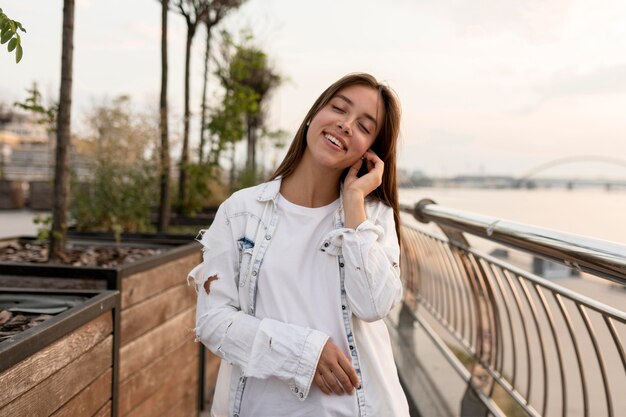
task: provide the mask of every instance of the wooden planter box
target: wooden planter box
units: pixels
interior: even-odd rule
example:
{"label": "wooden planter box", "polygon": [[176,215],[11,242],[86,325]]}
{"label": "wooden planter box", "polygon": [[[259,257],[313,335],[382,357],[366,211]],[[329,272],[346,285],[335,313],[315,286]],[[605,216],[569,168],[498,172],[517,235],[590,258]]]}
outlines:
{"label": "wooden planter box", "polygon": [[[151,416],[156,415],[197,416],[203,402],[204,360],[202,345],[194,341],[196,292],[192,286],[187,286],[186,279],[187,273],[201,261],[200,245],[192,240],[182,241],[178,238],[162,236],[149,238],[145,235],[133,238],[127,236],[122,241],[124,245],[159,247],[168,249],[164,253],[144,258],[134,263],[113,268],[57,266],[0,263],[0,285],[55,288],[89,288],[120,290],[119,394],[117,410],[120,416],[133,415]],[[111,236],[92,234],[74,234],[71,238],[72,243],[111,244]]]}
{"label": "wooden planter box", "polygon": [[20,209],[24,208],[25,204],[24,182],[20,181],[16,181],[0,180],[0,209]]}
{"label": "wooden planter box", "polygon": [[53,204],[53,183],[50,181],[43,181],[29,181],[29,191],[28,206],[34,210],[52,210]]}
{"label": "wooden planter box", "polygon": [[119,340],[119,307],[120,297],[118,291],[61,291],[10,289],[2,288],[0,294],[26,294],[38,297],[53,294],[85,296],[85,301],[51,318],[0,343],[0,416],[110,416],[116,403],[117,393],[117,347]]}

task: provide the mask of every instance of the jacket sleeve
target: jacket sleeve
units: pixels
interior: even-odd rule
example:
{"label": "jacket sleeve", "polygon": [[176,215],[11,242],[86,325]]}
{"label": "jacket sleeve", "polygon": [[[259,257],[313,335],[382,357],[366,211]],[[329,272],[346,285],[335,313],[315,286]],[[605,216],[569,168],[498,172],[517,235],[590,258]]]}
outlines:
{"label": "jacket sleeve", "polygon": [[356,229],[346,228],[338,229],[332,232],[327,239],[331,249],[343,254],[345,265],[345,279],[344,284],[348,302],[353,313],[360,319],[370,322],[384,318],[395,305],[401,301],[403,289],[400,277],[399,258],[400,253],[392,209],[382,203],[377,203],[379,209],[375,217],[369,218],[359,225]]}
{"label": "jacket sleeve", "polygon": [[197,289],[196,338],[222,359],[241,368],[245,377],[266,378],[273,376],[279,378],[287,384],[298,399],[303,400],[307,397],[321,351],[328,338],[323,332],[270,319],[260,319],[245,313],[240,309],[238,289],[239,257],[239,250],[237,242],[232,233],[226,207],[222,203],[210,228],[203,233],[200,242],[203,246],[203,262],[191,271],[188,278],[193,280]]}

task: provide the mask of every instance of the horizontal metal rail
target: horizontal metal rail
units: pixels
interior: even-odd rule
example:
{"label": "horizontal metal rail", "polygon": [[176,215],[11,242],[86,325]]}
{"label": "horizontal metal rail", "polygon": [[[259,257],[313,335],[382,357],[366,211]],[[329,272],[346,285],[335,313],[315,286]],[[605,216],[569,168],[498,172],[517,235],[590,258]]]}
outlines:
{"label": "horizontal metal rail", "polygon": [[624,346],[626,334],[626,313],[583,295],[473,248],[463,236],[466,232],[571,266],[626,285],[626,247],[617,244],[439,207],[429,200],[407,210],[422,222],[434,221],[444,234],[438,235],[419,225],[402,224],[402,276],[405,289],[405,306],[468,386],[459,414],[463,416],[477,415],[576,416],[617,416],[626,413],[626,400],[622,394],[626,381],[626,356]]}
{"label": "horizontal metal rail", "polygon": [[626,246],[617,243],[520,223],[439,206],[429,199],[423,199],[413,207],[403,206],[401,210],[413,214],[415,218],[424,223],[433,222],[440,226],[448,227],[512,247],[550,260],[577,269],[626,285]]}

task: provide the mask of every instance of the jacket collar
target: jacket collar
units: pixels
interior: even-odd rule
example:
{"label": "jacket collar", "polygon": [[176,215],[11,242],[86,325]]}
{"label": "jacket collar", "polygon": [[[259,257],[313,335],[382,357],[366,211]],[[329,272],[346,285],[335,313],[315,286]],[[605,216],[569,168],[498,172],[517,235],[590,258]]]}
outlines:
{"label": "jacket collar", "polygon": [[275,179],[265,183],[262,186],[257,197],[257,201],[262,201],[276,200],[280,190],[280,186],[283,178],[279,176]]}

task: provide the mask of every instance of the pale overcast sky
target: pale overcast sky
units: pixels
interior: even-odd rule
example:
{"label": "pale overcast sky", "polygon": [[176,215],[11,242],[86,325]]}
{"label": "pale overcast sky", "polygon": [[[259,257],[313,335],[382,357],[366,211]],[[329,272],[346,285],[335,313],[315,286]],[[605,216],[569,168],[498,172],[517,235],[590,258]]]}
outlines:
{"label": "pale overcast sky", "polygon": [[[521,175],[539,165],[558,158],[586,155],[626,159],[626,2],[622,0],[465,0],[316,0],[250,0],[226,22],[231,29],[250,27],[278,70],[290,79],[274,96],[270,117],[273,125],[292,133],[318,94],[328,85],[347,72],[368,71],[397,90],[403,109],[400,167],[418,169],[432,175],[475,173]],[[138,104],[157,106],[160,77],[160,5],[154,0],[77,0],[74,60],[74,121],[92,102],[122,94],[130,94]],[[28,29],[23,41],[25,55],[18,66],[3,44],[0,54],[0,101],[9,102],[24,98],[26,88],[36,81],[46,95],[58,96],[62,0],[2,0],[1,9]],[[181,16],[170,14],[170,105],[178,115],[182,110],[185,25]],[[626,178],[626,167],[589,162],[555,168],[547,174],[598,177]],[[203,30],[196,37],[193,60],[192,99],[197,110],[200,97]]]}

